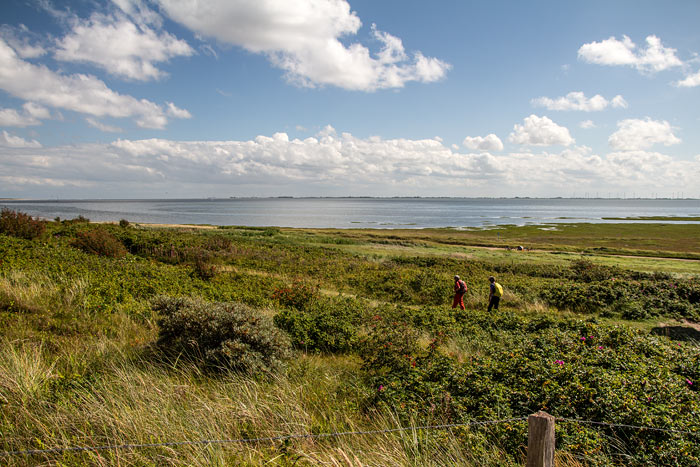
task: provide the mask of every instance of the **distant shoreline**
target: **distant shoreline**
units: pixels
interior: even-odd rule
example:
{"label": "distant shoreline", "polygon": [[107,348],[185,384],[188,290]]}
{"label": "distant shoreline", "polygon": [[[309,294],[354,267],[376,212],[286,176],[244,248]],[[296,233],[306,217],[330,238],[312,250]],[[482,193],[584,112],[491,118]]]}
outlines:
{"label": "distant shoreline", "polygon": [[323,199],[338,200],[342,199],[411,200],[591,200],[632,201],[636,200],[649,201],[659,200],[680,201],[700,201],[700,198],[648,197],[534,197],[526,196],[504,197],[458,197],[436,196],[346,196],[274,196],[267,197],[249,196],[233,197],[222,198],[216,197],[192,198],[64,198],[45,199],[37,198],[0,198],[0,202],[36,202],[55,203],[78,202],[117,202],[170,201],[174,202],[183,201],[218,201],[241,200],[276,200],[285,199],[304,200]]}

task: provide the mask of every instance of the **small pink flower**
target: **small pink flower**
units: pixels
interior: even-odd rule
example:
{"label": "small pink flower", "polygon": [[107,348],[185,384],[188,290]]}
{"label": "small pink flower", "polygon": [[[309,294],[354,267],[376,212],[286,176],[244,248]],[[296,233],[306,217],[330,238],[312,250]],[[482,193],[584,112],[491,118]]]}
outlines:
{"label": "small pink flower", "polygon": [[605,347],[602,346],[598,346],[598,349],[601,350]]}
{"label": "small pink flower", "polygon": [[380,392],[384,390],[384,386],[383,385],[379,385],[379,388],[378,389]]}
{"label": "small pink flower", "polygon": [[564,362],[560,360],[555,360],[555,364],[562,365],[564,364]]}
{"label": "small pink flower", "polygon": [[689,385],[693,385],[693,383],[690,379],[686,379],[687,384]]}
{"label": "small pink flower", "polygon": [[585,341],[586,339],[586,337],[581,337],[580,339],[581,341]]}

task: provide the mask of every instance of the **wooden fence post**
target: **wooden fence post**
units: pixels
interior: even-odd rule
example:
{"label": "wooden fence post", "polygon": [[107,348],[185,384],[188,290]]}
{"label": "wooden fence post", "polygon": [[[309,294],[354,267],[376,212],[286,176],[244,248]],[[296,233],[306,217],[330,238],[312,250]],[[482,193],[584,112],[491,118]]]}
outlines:
{"label": "wooden fence post", "polygon": [[528,439],[527,462],[526,467],[554,467],[555,438],[555,418],[543,411],[540,411],[528,417]]}

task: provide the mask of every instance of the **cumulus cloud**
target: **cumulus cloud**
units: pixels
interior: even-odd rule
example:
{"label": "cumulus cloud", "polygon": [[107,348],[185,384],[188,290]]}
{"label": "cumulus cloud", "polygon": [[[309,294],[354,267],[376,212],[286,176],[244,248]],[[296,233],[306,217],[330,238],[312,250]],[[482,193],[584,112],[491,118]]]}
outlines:
{"label": "cumulus cloud", "polygon": [[698,72],[689,75],[682,80],[680,80],[673,84],[679,87],[693,87],[700,86],[700,69]]}
{"label": "cumulus cloud", "polygon": [[175,104],[171,102],[167,102],[166,105],[168,115],[176,118],[187,119],[191,118],[190,112],[184,109],[179,109]]}
{"label": "cumulus cloud", "polygon": [[177,56],[188,56],[194,53],[193,49],[184,41],[167,32],[162,31],[158,32],[144,24],[139,26],[122,15],[106,15],[95,13],[88,19],[73,19],[71,32],[56,42],[55,56],[58,60],[88,63],[98,66],[111,74],[129,79],[145,81],[161,78],[166,74],[155,65]]}
{"label": "cumulus cloud", "polygon": [[466,137],[463,142],[463,145],[467,148],[473,150],[486,151],[484,152],[493,151],[499,151],[503,150],[503,143],[497,135],[493,134],[489,134],[485,137],[478,136],[476,137]]}
{"label": "cumulus cloud", "polygon": [[539,117],[533,114],[524,119],[524,125],[515,124],[513,133],[510,134],[509,141],[517,144],[539,146],[561,145],[568,146],[575,142],[566,127],[560,126],[547,117]]}
{"label": "cumulus cloud", "polygon": [[585,120],[579,123],[579,127],[583,129],[589,129],[594,128],[596,127],[595,123],[591,120]]}
{"label": "cumulus cloud", "polygon": [[119,127],[114,126],[105,124],[91,117],[88,117],[84,120],[91,126],[100,130],[100,131],[107,132],[119,133],[123,131],[123,129]]}
{"label": "cumulus cloud", "polygon": [[531,103],[535,106],[545,107],[549,110],[574,110],[590,112],[591,111],[599,111],[603,110],[609,106],[616,108],[626,108],[628,104],[621,95],[617,95],[609,101],[601,95],[597,94],[590,98],[586,98],[584,92],[575,91],[569,93],[565,96],[554,99],[547,97],[540,97],[532,100]]}
{"label": "cumulus cloud", "polygon": [[81,74],[64,75],[53,71],[42,65],[35,65],[21,59],[7,43],[0,39],[0,88],[17,97],[50,106],[78,112],[97,117],[107,116],[121,118],[130,117],[135,118],[137,125],[141,127],[159,129],[164,128],[167,123],[167,118],[163,109],[156,104],[145,99],[137,99],[131,96],[120,94],[107,87],[105,83],[93,76]]}
{"label": "cumulus cloud", "polygon": [[638,119],[628,119],[618,122],[618,130],[609,137],[608,141],[610,146],[615,149],[627,151],[641,150],[646,149],[657,143],[668,146],[680,143],[682,141],[674,135],[671,125],[666,121],[659,121],[653,120],[648,117],[644,120]]}
{"label": "cumulus cloud", "polygon": [[35,140],[28,141],[21,137],[17,136],[11,134],[6,131],[2,131],[2,135],[0,137],[0,146],[8,147],[13,148],[39,148],[43,146],[37,141]]}
{"label": "cumulus cloud", "polygon": [[443,78],[451,66],[438,58],[424,56],[421,52],[407,54],[401,39],[372,26],[372,36],[381,48],[374,56],[367,47],[357,42],[346,45],[347,38],[356,35],[363,23],[345,0],[306,0],[291,2],[275,0],[243,1],[215,0],[204,3],[179,0],[158,0],[161,9],[171,18],[198,34],[241,47],[251,52],[263,54],[276,66],[285,71],[289,80],[303,86],[331,85],[352,90],[371,91],[388,88],[401,88],[409,81],[432,82]]}
{"label": "cumulus cloud", "polygon": [[30,102],[23,104],[23,111],[20,112],[15,109],[4,108],[0,108],[0,126],[23,127],[41,125],[41,119],[46,119],[50,118],[50,112],[46,108]]}
{"label": "cumulus cloud", "polygon": [[647,48],[639,48],[628,36],[624,35],[621,41],[612,36],[604,41],[587,43],[581,46],[578,52],[579,59],[591,63],[603,65],[622,65],[631,66],[642,72],[658,72],[669,68],[683,65],[682,61],[676,56],[676,49],[663,46],[660,39],[656,36],[652,35],[646,37]]}
{"label": "cumulus cloud", "polygon": [[[462,153],[434,139],[413,140],[407,139],[358,138],[348,133],[340,133],[329,126],[314,136],[303,139],[290,138],[285,132],[241,141],[175,141],[163,139],[130,140],[120,139],[110,144],[87,144],[48,148],[30,147],[0,148],[0,187],[33,192],[40,186],[65,187],[82,187],[84,197],[89,190],[103,194],[114,189],[114,197],[127,191],[134,196],[156,196],[166,190],[192,196],[216,193],[231,193],[231,186],[239,193],[271,195],[322,192],[338,189],[353,193],[382,195],[411,194],[458,196],[467,193],[477,196],[486,192],[493,194],[524,194],[539,190],[543,194],[569,194],[572,187],[595,187],[600,190],[633,187],[640,191],[649,187],[691,190],[700,175],[700,161],[679,161],[660,153],[641,151],[621,151],[604,156],[596,154],[588,147],[573,145],[557,152],[544,151],[493,155],[489,153]],[[245,187],[261,187],[262,191],[251,192]],[[493,192],[494,186],[507,191]]]}

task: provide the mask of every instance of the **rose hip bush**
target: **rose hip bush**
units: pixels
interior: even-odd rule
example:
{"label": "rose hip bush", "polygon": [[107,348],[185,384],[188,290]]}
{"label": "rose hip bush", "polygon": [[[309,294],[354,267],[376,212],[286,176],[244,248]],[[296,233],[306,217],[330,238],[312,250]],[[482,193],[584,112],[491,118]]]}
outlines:
{"label": "rose hip bush", "polygon": [[[406,323],[385,323],[380,319],[367,337],[361,354],[368,385],[374,389],[368,404],[389,406],[408,420],[422,417],[423,421],[457,423],[477,419],[490,420],[526,416],[542,409],[557,417],[642,426],[662,427],[674,430],[696,432],[700,431],[700,394],[697,389],[700,364],[700,348],[690,343],[676,343],[629,328],[598,324],[594,321],[510,318],[506,316],[484,330],[477,323],[464,337],[463,347],[478,347],[478,351],[455,356],[436,338],[422,346],[417,345],[419,333]],[[694,437],[656,431],[615,429],[561,421],[557,423],[558,447],[594,459],[601,464],[622,462],[628,465],[699,465],[700,445]],[[488,428],[497,443],[517,458],[526,435],[523,428],[497,426]],[[489,318],[476,316],[475,323]]]}

